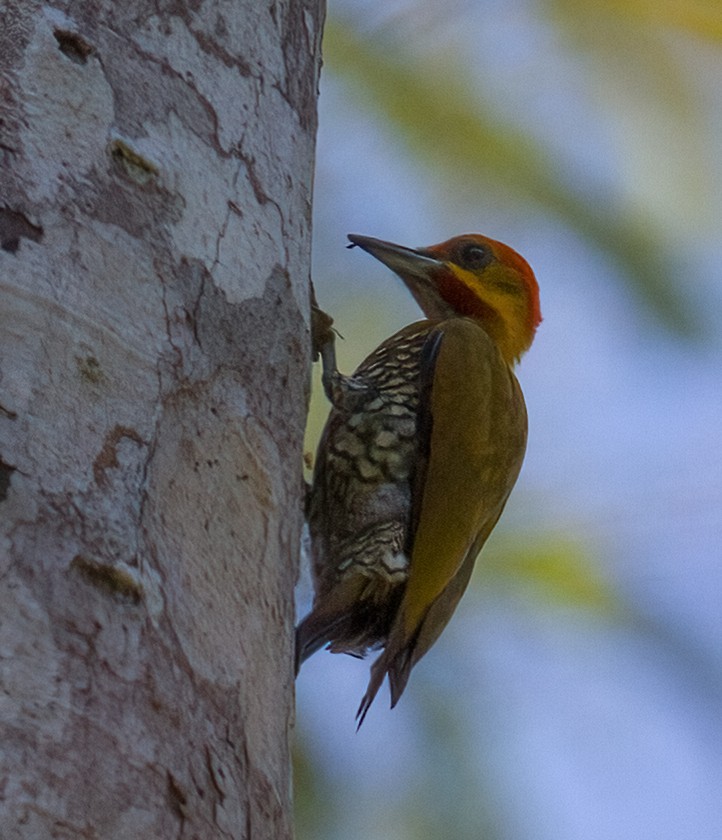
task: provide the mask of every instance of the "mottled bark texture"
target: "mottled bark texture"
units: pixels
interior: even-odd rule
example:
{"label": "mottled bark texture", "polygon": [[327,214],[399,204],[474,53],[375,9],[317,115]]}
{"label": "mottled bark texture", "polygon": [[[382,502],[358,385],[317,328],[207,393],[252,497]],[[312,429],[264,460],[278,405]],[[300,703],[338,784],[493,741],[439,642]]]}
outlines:
{"label": "mottled bark texture", "polygon": [[301,462],[309,367],[308,292],[311,188],[322,0],[54,0],[11,0],[3,4],[0,43],[0,838],[40,838],[290,838],[289,732],[292,715],[292,596],[301,523]]}

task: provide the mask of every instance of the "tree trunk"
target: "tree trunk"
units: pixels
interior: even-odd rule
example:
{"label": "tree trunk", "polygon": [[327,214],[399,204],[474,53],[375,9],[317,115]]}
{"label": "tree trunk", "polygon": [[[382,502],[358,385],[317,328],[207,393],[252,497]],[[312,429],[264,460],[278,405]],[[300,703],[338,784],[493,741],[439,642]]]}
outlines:
{"label": "tree trunk", "polygon": [[0,838],[282,838],[291,836],[289,734],[292,712],[292,597],[301,524],[301,461],[309,369],[308,302],[310,206],[322,0],[190,0],[178,3],[106,0],[11,0],[0,24],[0,538]]}

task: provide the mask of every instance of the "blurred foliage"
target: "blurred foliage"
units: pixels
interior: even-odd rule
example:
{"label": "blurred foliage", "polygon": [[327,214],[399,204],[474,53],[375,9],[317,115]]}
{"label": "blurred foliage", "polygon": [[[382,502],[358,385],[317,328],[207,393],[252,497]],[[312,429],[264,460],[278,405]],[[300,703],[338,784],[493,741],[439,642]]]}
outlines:
{"label": "blurred foliage", "polygon": [[717,0],[553,0],[552,7],[558,12],[558,20],[561,25],[577,27],[581,25],[589,31],[594,42],[598,42],[599,37],[593,35],[593,24],[601,17],[615,21],[617,30],[620,23],[630,23],[635,29],[662,28],[677,32],[685,32],[714,43],[722,43],[722,4]]}
{"label": "blurred foliage", "polygon": [[[421,51],[402,29],[397,8],[393,26],[366,28],[331,16],[324,34],[324,70],[347,83],[355,101],[369,109],[383,128],[398,135],[433,178],[442,178],[446,193],[459,187],[485,195],[491,189],[518,204],[550,213],[614,261],[640,301],[678,335],[693,335],[699,328],[698,312],[677,281],[676,231],[668,229],[641,183],[635,196],[600,192],[582,178],[570,183],[567,162],[535,135],[531,125],[509,123],[486,99],[479,80],[464,70],[461,49]],[[537,11],[561,33],[566,47],[592,68],[590,98],[620,121],[622,140],[639,107],[655,115],[657,158],[642,142],[630,150],[622,179],[639,179],[656,167],[654,188],[667,187],[671,203],[689,201],[696,215],[688,214],[688,227],[704,222],[705,158],[699,146],[699,103],[677,59],[680,35],[715,46],[722,41],[722,2],[715,0],[540,0]],[[445,837],[495,840],[512,836],[504,821],[503,805],[495,799],[493,767],[474,764],[487,722],[484,697],[467,703],[464,694],[465,664],[461,654],[448,667],[454,670],[454,685],[444,685],[429,667],[414,673],[415,690],[403,699],[415,719],[415,753],[409,756],[408,774],[381,800],[369,804],[364,833],[349,833],[347,806],[363,795],[354,782],[338,779],[316,752],[301,724],[297,731],[295,781],[298,837],[302,840],[358,836],[396,840]],[[687,668],[690,685],[720,702],[720,674],[692,645],[624,598],[602,572],[593,549],[570,533],[524,534],[504,530],[493,535],[475,571],[467,599],[513,600],[542,615],[564,612],[579,620],[614,627]],[[311,448],[326,409],[323,400],[315,402],[307,440]],[[679,168],[673,172],[660,163],[674,142]],[[406,3],[406,15],[430,5]],[[473,746],[469,737],[471,713],[475,715]],[[685,198],[677,186],[694,182]],[[612,113],[623,101],[625,114]]]}
{"label": "blurred foliage", "polygon": [[471,582],[473,587],[487,589],[491,586],[527,596],[535,605],[576,609],[610,619],[618,618],[623,611],[619,595],[601,573],[596,560],[587,548],[567,534],[525,535],[504,532],[490,540],[483,552],[483,561],[477,564]]}
{"label": "blurred foliage", "polygon": [[336,791],[323,763],[313,753],[312,747],[304,738],[303,728],[297,728],[293,751],[294,815],[296,832],[299,838],[321,838],[334,836],[336,827],[342,824],[342,814],[339,808],[343,795]]}
{"label": "blurred foliage", "polygon": [[501,836],[497,829],[497,824],[501,816],[495,806],[493,792],[480,775],[473,759],[474,751],[469,749],[469,722],[439,696],[439,691],[428,683],[424,694],[425,702],[418,705],[416,724],[420,734],[421,749],[434,759],[419,763],[410,788],[398,803],[396,824],[405,820],[409,826],[408,839],[452,837],[456,840],[494,840]]}
{"label": "blurred foliage", "polygon": [[565,165],[528,132],[509,126],[478,94],[472,81],[452,59],[417,55],[398,40],[391,41],[387,33],[362,34],[349,25],[331,18],[327,23],[323,42],[326,71],[344,78],[353,87],[355,95],[377,114],[383,125],[403,135],[408,147],[435,171],[445,172],[451,184],[474,185],[481,195],[494,188],[508,197],[532,204],[555,215],[617,262],[632,288],[669,328],[680,334],[694,334],[700,325],[689,299],[678,292],[675,280],[679,268],[672,245],[646,216],[621,201],[605,201],[599,196],[585,194],[584,184],[569,186],[564,179]]}

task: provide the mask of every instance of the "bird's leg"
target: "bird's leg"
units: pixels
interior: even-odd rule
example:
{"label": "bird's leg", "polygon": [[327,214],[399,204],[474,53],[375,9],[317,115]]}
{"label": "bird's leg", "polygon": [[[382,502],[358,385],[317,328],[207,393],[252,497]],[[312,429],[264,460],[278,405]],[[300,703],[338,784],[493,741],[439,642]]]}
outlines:
{"label": "bird's leg", "polygon": [[312,359],[315,363],[323,352],[323,348],[329,344],[333,345],[335,340],[335,331],[332,326],[333,324],[333,318],[319,307],[316,299],[314,285],[311,283],[311,330],[312,352]]}
{"label": "bird's leg", "polygon": [[337,332],[333,326],[333,319],[317,305],[315,295],[312,290],[311,311],[311,331],[313,360],[317,361],[320,356],[322,367],[322,382],[325,394],[334,407],[346,413],[353,413],[368,398],[369,386],[352,377],[344,375],[337,368],[335,345]]}
{"label": "bird's leg", "polygon": [[312,349],[314,362],[321,358],[322,366],[322,383],[328,399],[335,405],[336,401],[335,396],[340,386],[340,381],[343,377],[338,370],[336,361],[335,346],[336,332],[332,326],[333,320],[329,315],[318,307],[314,302],[311,309],[312,327]]}

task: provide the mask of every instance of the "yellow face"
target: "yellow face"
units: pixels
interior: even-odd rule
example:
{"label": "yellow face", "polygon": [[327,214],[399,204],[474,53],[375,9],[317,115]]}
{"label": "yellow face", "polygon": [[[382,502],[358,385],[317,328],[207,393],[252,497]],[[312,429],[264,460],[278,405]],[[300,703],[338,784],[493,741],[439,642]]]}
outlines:
{"label": "yellow face", "polygon": [[479,235],[473,234],[455,238],[419,252],[438,261],[438,267],[430,276],[439,295],[454,312],[480,321],[495,340],[507,362],[513,363],[527,350],[533,339],[536,328],[541,320],[538,286],[532,270],[523,258],[506,245]]}
{"label": "yellow face", "polygon": [[428,248],[412,249],[374,238],[350,234],[351,248],[358,245],[384,263],[402,279],[428,318],[434,320],[442,320],[457,316],[468,317],[480,322],[496,343],[506,361],[512,365],[529,348],[541,319],[538,286],[532,270],[526,261],[512,249],[502,243],[478,234],[466,234]]}

